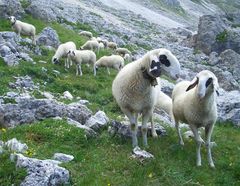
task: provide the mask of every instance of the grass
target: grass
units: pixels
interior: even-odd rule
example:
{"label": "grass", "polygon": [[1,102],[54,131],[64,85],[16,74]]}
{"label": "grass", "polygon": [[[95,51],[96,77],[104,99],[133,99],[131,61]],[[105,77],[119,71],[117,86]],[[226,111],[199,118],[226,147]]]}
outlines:
{"label": "grass", "polygon": [[[49,119],[44,121],[30,125],[19,126],[13,129],[9,129],[5,132],[1,134],[1,140],[5,141],[14,137],[28,144],[33,157],[41,159],[52,158],[53,154],[57,152],[72,154],[75,158],[72,162],[61,165],[70,171],[71,177],[70,185],[171,185],[240,185],[239,173],[240,163],[239,156],[240,150],[239,139],[240,141],[239,129],[234,129],[229,125],[220,125],[216,126],[213,134],[213,140],[219,145],[213,149],[213,155],[216,166],[216,170],[212,170],[207,164],[206,151],[203,147],[202,152],[203,166],[199,168],[195,166],[195,143],[191,140],[185,140],[185,145],[182,149],[177,143],[177,135],[175,130],[171,128],[167,128],[167,136],[157,139],[149,138],[149,147],[148,151],[155,155],[155,159],[142,162],[130,158],[131,146],[131,140],[125,140],[115,137],[110,137],[104,130],[99,137],[92,139],[86,139],[82,130],[71,126],[67,125],[65,121],[57,121]],[[13,167],[6,158],[1,156],[1,160],[5,161],[5,166],[10,167],[7,172],[10,176],[4,176],[0,177],[0,183],[15,183],[14,180],[9,181],[9,177],[23,178],[24,172],[20,170],[16,173]],[[1,165],[0,170],[1,172],[5,167]]]}
{"label": "grass", "polygon": [[[52,158],[53,154],[57,152],[72,154],[75,158],[71,163],[61,164],[70,171],[71,176],[70,185],[162,185],[239,185],[240,181],[239,176],[240,162],[239,157],[240,149],[239,140],[240,142],[239,128],[233,128],[230,124],[220,125],[216,125],[213,135],[213,140],[219,145],[213,151],[213,155],[216,166],[216,170],[211,170],[207,164],[206,154],[206,150],[202,148],[203,167],[199,168],[195,167],[195,143],[190,140],[185,142],[185,147],[182,148],[177,145],[177,138],[176,131],[171,128],[167,128],[167,136],[157,139],[149,138],[149,146],[148,151],[152,153],[155,157],[153,160],[141,162],[130,158],[131,150],[131,141],[109,136],[106,130],[103,130],[99,137],[91,139],[86,139],[82,130],[69,125],[64,121],[57,121],[49,119],[30,125],[24,125],[9,129],[5,132],[0,130],[0,140],[6,141],[15,137],[28,145],[30,150],[24,155],[41,159]],[[120,110],[113,98],[111,92],[111,87],[112,81],[117,72],[112,69],[110,77],[106,73],[106,69],[99,69],[95,78],[91,69],[83,65],[83,77],[75,77],[75,68],[64,69],[63,64],[57,65],[53,65],[51,62],[52,51],[46,51],[40,56],[32,55],[31,57],[37,62],[35,66],[26,62],[21,62],[19,66],[11,67],[6,66],[0,57],[0,85],[1,83],[0,96],[10,90],[7,83],[15,81],[13,76],[23,76],[27,75],[31,76],[34,82],[40,84],[41,90],[49,91],[56,95],[61,94],[68,89],[74,96],[89,100],[91,104],[88,106],[94,111],[101,110],[105,111],[110,118],[114,119],[121,114]],[[0,156],[0,181],[1,185],[19,185],[26,175],[26,171],[22,169],[16,169],[14,164],[9,161],[9,151]],[[76,32],[66,29],[62,26],[56,23],[48,24],[26,15],[25,20],[31,23],[35,23],[37,26],[38,33],[46,26],[51,26],[57,31],[62,42],[71,40],[80,45],[85,41]],[[5,20],[0,20],[0,30],[6,30],[9,26]],[[97,59],[104,55],[109,55],[111,51],[105,50],[100,52],[97,56]],[[58,70],[61,74],[56,76],[52,70]],[[47,74],[41,71],[42,67],[48,69]],[[40,59],[48,62],[46,64],[38,63]],[[42,97],[36,93],[36,97]],[[42,86],[46,83],[46,87]]]}
{"label": "grass", "polygon": [[220,42],[223,43],[221,42],[226,42],[228,37],[228,31],[226,30],[222,31],[224,32],[219,33],[216,37],[216,41]]}

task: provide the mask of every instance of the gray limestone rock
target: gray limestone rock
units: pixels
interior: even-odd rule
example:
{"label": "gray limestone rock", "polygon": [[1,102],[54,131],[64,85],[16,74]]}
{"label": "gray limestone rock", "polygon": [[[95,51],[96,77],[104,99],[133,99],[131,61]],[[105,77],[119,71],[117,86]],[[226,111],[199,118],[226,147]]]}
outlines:
{"label": "gray limestone rock", "polygon": [[55,48],[57,48],[58,47],[60,43],[59,38],[57,32],[50,27],[45,27],[47,28],[44,28],[37,38],[36,41],[37,44],[40,45],[51,46]]}
{"label": "gray limestone rock", "polygon": [[55,153],[53,157],[53,159],[61,162],[65,162],[64,163],[72,161],[74,158],[74,156],[65,154],[63,153]]}
{"label": "gray limestone rock", "polygon": [[5,144],[5,146],[11,151],[13,151],[19,153],[23,153],[27,151],[28,150],[28,146],[24,143],[22,143],[15,138],[14,138],[10,140],[8,140]]}
{"label": "gray limestone rock", "polygon": [[87,120],[85,125],[91,128],[95,131],[97,131],[106,126],[109,121],[109,119],[103,111],[98,111],[95,115],[91,117]]}

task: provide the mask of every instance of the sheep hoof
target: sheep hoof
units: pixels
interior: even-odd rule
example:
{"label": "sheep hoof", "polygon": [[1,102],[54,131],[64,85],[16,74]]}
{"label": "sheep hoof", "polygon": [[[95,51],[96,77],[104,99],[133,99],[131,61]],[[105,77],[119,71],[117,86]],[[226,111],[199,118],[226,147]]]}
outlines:
{"label": "sheep hoof", "polygon": [[197,167],[201,167],[202,166],[201,162],[197,162]]}
{"label": "sheep hoof", "polygon": [[154,138],[158,138],[158,136],[156,132],[154,133],[152,133],[152,137]]}
{"label": "sheep hoof", "polygon": [[214,163],[210,163],[210,167],[213,169],[215,169],[215,167]]}
{"label": "sheep hoof", "polygon": [[184,146],[184,142],[182,140],[181,142],[180,140],[179,145]]}

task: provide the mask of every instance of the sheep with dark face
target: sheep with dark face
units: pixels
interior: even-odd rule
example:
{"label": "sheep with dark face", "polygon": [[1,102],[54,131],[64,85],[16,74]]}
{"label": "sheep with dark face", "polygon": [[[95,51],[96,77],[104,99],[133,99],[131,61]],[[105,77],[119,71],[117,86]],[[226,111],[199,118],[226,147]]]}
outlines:
{"label": "sheep with dark face", "polygon": [[137,123],[138,115],[142,113],[142,124],[143,144],[147,147],[147,123],[152,115],[155,106],[157,102],[158,97],[158,93],[160,89],[159,84],[159,78],[158,78],[161,74],[165,74],[175,79],[178,78],[180,71],[180,65],[178,61],[174,55],[167,49],[162,48],[150,51],[141,58],[133,62],[126,65],[117,75],[113,82],[112,87],[112,91],[113,95],[121,109],[124,114],[126,114],[129,119],[132,133],[132,143],[133,147],[138,146],[137,135]]}
{"label": "sheep with dark face", "polygon": [[8,19],[10,20],[12,27],[12,29],[16,32],[19,37],[20,37],[21,34],[25,36],[30,36],[32,40],[32,42],[35,46],[36,43],[35,38],[36,30],[35,26],[32,25],[18,20],[13,16],[10,16]]}
{"label": "sheep with dark face", "polygon": [[192,82],[187,81],[183,81],[177,84],[174,89],[172,94],[173,106],[173,112],[175,123],[176,128],[179,138],[179,143],[184,146],[184,143],[180,132],[179,125],[179,121],[189,124],[195,138],[197,146],[197,166],[201,166],[201,159],[200,148],[202,143],[205,143],[199,134],[197,130],[201,127],[205,127],[206,145],[208,156],[208,160],[211,167],[215,167],[214,166],[211,153],[211,145],[212,147],[211,137],[214,125],[217,119],[216,93],[218,93],[218,87],[219,89],[218,81],[215,75],[211,71],[205,70],[198,73]]}

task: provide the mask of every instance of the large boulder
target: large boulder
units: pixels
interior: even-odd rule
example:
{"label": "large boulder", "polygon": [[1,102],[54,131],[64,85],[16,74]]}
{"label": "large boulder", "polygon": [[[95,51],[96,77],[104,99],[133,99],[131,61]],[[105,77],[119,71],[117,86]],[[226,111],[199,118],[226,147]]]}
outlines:
{"label": "large boulder", "polygon": [[198,49],[202,50],[205,54],[209,55],[212,51],[219,53],[227,49],[231,49],[237,52],[238,53],[240,53],[240,28],[235,25],[237,25],[233,20],[228,17],[224,15],[205,15],[201,17],[200,18],[198,26],[198,32],[196,38],[195,48]]}
{"label": "large boulder", "polygon": [[0,18],[6,19],[7,18],[12,15],[17,17],[17,18],[23,15],[24,11],[19,0],[0,0]]}
{"label": "large boulder", "polygon": [[39,45],[51,46],[55,48],[57,48],[58,47],[60,43],[59,38],[57,32],[50,27],[45,27],[47,28],[44,28],[42,32],[41,32],[37,38],[36,43]]}

